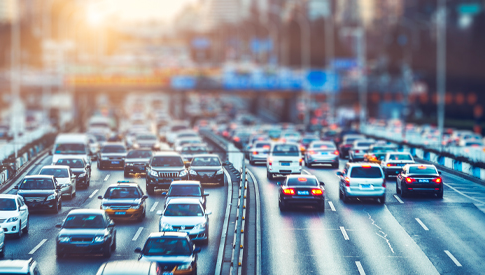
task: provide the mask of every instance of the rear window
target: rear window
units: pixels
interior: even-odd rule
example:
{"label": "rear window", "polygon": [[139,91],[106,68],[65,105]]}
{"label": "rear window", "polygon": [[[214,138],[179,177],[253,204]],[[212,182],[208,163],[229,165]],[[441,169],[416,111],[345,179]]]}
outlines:
{"label": "rear window", "polygon": [[389,156],[389,160],[407,160],[411,161],[413,160],[411,156],[412,155],[404,154],[393,154]]}
{"label": "rear window", "polygon": [[372,145],[374,143],[370,142],[358,142],[357,145],[359,147],[368,147]]}
{"label": "rear window", "polygon": [[264,148],[269,149],[270,147],[270,143],[258,143],[254,146],[257,148]]}
{"label": "rear window", "polygon": [[351,178],[382,178],[383,176],[380,168],[378,167],[353,167],[351,171]]}
{"label": "rear window", "polygon": [[299,149],[297,146],[293,145],[276,145],[273,149],[273,150],[272,154],[275,156],[299,156]]}
{"label": "rear window", "polygon": [[152,166],[161,167],[176,167],[183,166],[184,164],[181,158],[182,157],[154,157],[151,163]]}
{"label": "rear window", "polygon": [[124,146],[116,145],[118,146],[113,145],[111,146],[104,146],[101,151],[103,153],[126,153],[126,148]]}
{"label": "rear window", "polygon": [[413,166],[409,168],[409,174],[437,174],[436,168],[431,166]]}
{"label": "rear window", "polygon": [[318,186],[318,182],[314,179],[312,178],[308,178],[302,177],[304,178],[289,178],[288,181],[287,185],[290,186]]}
{"label": "rear window", "polygon": [[322,143],[314,143],[312,146],[312,148],[317,149],[336,149],[335,145],[334,144]]}

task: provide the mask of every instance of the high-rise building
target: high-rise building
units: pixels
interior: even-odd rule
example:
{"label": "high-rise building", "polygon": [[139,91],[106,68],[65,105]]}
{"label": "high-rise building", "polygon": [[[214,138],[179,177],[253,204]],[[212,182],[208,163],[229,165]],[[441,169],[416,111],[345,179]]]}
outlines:
{"label": "high-rise building", "polygon": [[0,23],[8,23],[18,19],[18,8],[19,10],[18,4],[18,0],[1,0],[0,3]]}

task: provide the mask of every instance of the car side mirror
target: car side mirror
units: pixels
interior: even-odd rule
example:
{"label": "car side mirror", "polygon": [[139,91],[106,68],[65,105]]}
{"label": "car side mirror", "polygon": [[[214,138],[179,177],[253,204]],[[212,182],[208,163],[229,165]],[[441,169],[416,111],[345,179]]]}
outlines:
{"label": "car side mirror", "polygon": [[209,196],[209,193],[208,192],[204,192],[204,196]]}
{"label": "car side mirror", "polygon": [[148,199],[148,195],[143,195],[142,198],[142,200],[144,200]]}
{"label": "car side mirror", "polygon": [[440,171],[438,171],[438,174],[441,175],[443,173]]}
{"label": "car side mirror", "polygon": [[57,185],[56,188],[57,190],[61,190],[62,187],[59,185]]}
{"label": "car side mirror", "polygon": [[320,181],[320,185],[323,186],[325,186],[325,183],[322,181]]}
{"label": "car side mirror", "polygon": [[90,169],[92,167],[90,166],[92,165],[88,164],[87,163],[86,168]]}
{"label": "car side mirror", "polygon": [[51,151],[50,150],[48,154],[50,155],[53,155],[53,152]]}
{"label": "car side mirror", "polygon": [[19,189],[19,186],[15,186],[14,189]]}
{"label": "car side mirror", "polygon": [[163,215],[163,214],[162,210],[159,210],[155,213],[158,215]]}
{"label": "car side mirror", "polygon": [[162,192],[162,194],[161,192],[162,196],[166,196],[167,194],[167,192]]}
{"label": "car side mirror", "polygon": [[222,163],[222,166],[228,166],[228,164],[229,163],[226,162]]}
{"label": "car side mirror", "polygon": [[205,214],[207,215],[211,215],[212,213],[212,211],[208,210],[206,210]]}
{"label": "car side mirror", "polygon": [[98,199],[102,200],[103,198],[103,196],[98,196]]}
{"label": "car side mirror", "polygon": [[142,252],[141,248],[137,247],[138,248],[135,248],[134,252],[137,253],[141,253]]}
{"label": "car side mirror", "polygon": [[343,173],[341,171],[337,171],[339,172],[336,172],[336,175],[340,177],[343,177]]}
{"label": "car side mirror", "polygon": [[280,186],[282,185],[282,182],[277,182],[277,185]]}
{"label": "car side mirror", "polygon": [[108,227],[114,227],[115,225],[114,221],[112,219],[109,223]]}
{"label": "car side mirror", "polygon": [[193,253],[200,253],[201,252],[201,248],[200,247],[196,247],[193,251]]}
{"label": "car side mirror", "polygon": [[62,224],[60,223],[58,223],[54,226],[57,228],[62,228]]}

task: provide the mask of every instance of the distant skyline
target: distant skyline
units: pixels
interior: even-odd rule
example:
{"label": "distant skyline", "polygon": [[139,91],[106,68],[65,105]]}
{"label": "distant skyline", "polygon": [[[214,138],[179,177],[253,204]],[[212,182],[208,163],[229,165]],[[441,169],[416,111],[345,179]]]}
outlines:
{"label": "distant skyline", "polygon": [[117,14],[122,19],[128,21],[162,20],[167,21],[171,20],[188,4],[197,2],[199,0],[105,0],[105,4],[110,11]]}

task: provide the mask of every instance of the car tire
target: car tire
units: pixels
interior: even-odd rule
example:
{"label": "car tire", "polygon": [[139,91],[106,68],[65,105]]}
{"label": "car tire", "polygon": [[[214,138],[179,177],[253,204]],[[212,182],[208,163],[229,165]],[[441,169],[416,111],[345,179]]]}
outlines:
{"label": "car tire", "polygon": [[145,219],[146,215],[145,208],[141,216],[137,219],[139,223],[140,222],[141,222]]}
{"label": "car tire", "polygon": [[111,248],[111,251],[115,251],[116,249],[116,231],[114,235],[114,240],[110,248]]}
{"label": "car tire", "polygon": [[146,190],[149,195],[153,195],[154,193],[154,187],[147,184],[146,186]]}
{"label": "car tire", "polygon": [[286,204],[287,203],[282,202],[284,201],[279,201],[278,204],[280,211],[286,211],[288,208]]}
{"label": "car tire", "polygon": [[59,248],[56,248],[56,257],[59,259],[61,259],[65,257],[65,254],[61,252],[60,252]]}
{"label": "car tire", "polygon": [[342,199],[344,203],[348,203],[349,201],[349,199],[346,193],[345,192],[344,190],[342,193]]}
{"label": "car tire", "polygon": [[0,253],[0,258],[3,258],[5,255],[5,242],[1,252]]}
{"label": "car tire", "polygon": [[72,200],[74,196],[73,195],[72,188],[68,196],[69,200]]}
{"label": "car tire", "polygon": [[443,189],[440,189],[442,190],[437,193],[436,194],[439,199],[442,199],[443,197],[443,193],[444,195]]}
{"label": "car tire", "polygon": [[273,174],[268,172],[267,173],[267,178],[271,180],[275,179],[274,178]]}
{"label": "car tire", "polygon": [[400,193],[402,198],[404,198],[408,197],[408,192],[405,187],[401,186]]}
{"label": "car tire", "polygon": [[23,232],[22,228],[22,224],[20,220],[19,222],[19,227],[18,231],[15,235],[16,240],[17,239],[20,239],[22,236]]}
{"label": "car tire", "polygon": [[60,205],[59,207],[59,202],[57,202],[57,204],[53,208],[52,212],[55,214],[58,214],[59,213]]}
{"label": "car tire", "polygon": [[386,195],[384,195],[380,197],[379,200],[381,204],[385,204],[386,199]]}
{"label": "car tire", "polygon": [[111,244],[107,244],[106,248],[105,249],[105,253],[104,251],[103,255],[105,258],[110,258],[112,253],[111,246]]}
{"label": "car tire", "polygon": [[338,169],[339,167],[339,163],[334,163],[334,165],[333,163],[331,167],[334,169]]}
{"label": "car tire", "polygon": [[401,191],[400,191],[397,180],[396,181],[396,194],[400,194]]}
{"label": "car tire", "polygon": [[250,165],[254,166],[255,164],[255,162],[251,160],[249,160]]}
{"label": "car tire", "polygon": [[22,229],[22,230],[24,234],[28,234],[29,230],[29,217],[27,217],[26,225],[24,229]]}
{"label": "car tire", "polygon": [[323,202],[319,205],[318,206],[318,210],[321,212],[325,212],[325,202]]}

